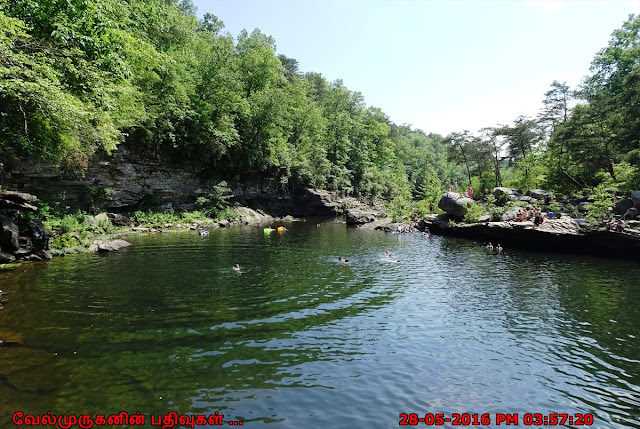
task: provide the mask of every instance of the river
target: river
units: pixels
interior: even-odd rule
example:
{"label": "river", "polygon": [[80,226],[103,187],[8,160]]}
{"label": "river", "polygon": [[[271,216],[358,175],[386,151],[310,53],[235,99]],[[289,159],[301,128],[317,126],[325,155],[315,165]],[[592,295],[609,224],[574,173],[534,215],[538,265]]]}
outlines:
{"label": "river", "polygon": [[[396,235],[353,228],[329,219],[289,222],[287,232],[266,234],[256,226],[213,230],[207,238],[190,231],[126,237],[134,245],[114,254],[77,254],[0,273],[0,289],[7,291],[5,307],[0,313],[0,339],[10,343],[0,349],[0,427],[12,427],[16,415],[116,414],[122,411],[160,417],[173,410],[180,415],[223,414],[225,423],[242,421],[245,427],[312,428],[392,428],[415,412],[419,418],[441,412],[448,419],[455,413],[488,414],[488,427],[497,427],[497,417],[509,412],[521,425],[533,414],[593,414],[595,428],[640,428],[640,264],[631,261],[507,249],[501,254],[490,253],[473,241],[415,234]],[[349,258],[350,267],[338,261],[339,256]],[[459,427],[446,422],[439,427]]]}

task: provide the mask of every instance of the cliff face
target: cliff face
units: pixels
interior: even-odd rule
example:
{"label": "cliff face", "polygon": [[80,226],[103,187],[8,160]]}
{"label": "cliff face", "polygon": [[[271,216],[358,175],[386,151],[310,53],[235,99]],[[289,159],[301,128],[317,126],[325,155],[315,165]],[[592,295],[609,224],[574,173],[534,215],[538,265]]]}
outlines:
{"label": "cliff face", "polygon": [[[192,210],[197,197],[206,196],[217,181],[207,177],[188,165],[175,165],[170,162],[143,158],[120,148],[113,156],[92,162],[82,178],[51,165],[35,164],[23,164],[7,173],[4,185],[7,189],[31,193],[44,200],[61,200],[72,209],[86,209],[92,204],[99,205],[101,209],[109,211],[129,211],[150,206],[162,209]],[[334,201],[338,196],[334,193],[314,191],[301,187],[282,186],[276,179],[238,176],[226,180],[233,193],[233,201],[243,205],[262,209],[272,214],[300,216],[334,214]]]}
{"label": "cliff face", "polygon": [[198,177],[196,173],[188,168],[178,168],[166,162],[137,158],[125,150],[120,150],[113,156],[106,160],[96,160],[89,166],[83,178],[51,165],[35,164],[23,164],[9,172],[10,177],[5,184],[7,188],[32,193],[46,200],[64,199],[65,204],[73,209],[86,207],[91,198],[100,198],[100,192],[107,190],[113,194],[99,202],[108,210],[129,210],[137,208],[146,200],[153,198],[157,203],[178,208],[187,208],[195,202],[195,198],[206,194],[205,185]]}

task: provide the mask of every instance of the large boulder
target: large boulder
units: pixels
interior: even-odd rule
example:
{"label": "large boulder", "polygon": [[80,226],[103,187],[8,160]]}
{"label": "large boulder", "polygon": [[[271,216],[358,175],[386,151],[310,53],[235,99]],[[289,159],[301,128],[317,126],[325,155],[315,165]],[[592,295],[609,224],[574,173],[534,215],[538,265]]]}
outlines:
{"label": "large boulder", "polygon": [[522,194],[519,190],[514,188],[500,187],[496,187],[493,191],[493,195],[497,200],[505,194],[507,194],[509,198],[515,198],[522,195]]}
{"label": "large boulder", "polygon": [[580,202],[577,206],[577,210],[582,213],[587,212],[589,211],[590,207],[593,203],[588,201],[582,201],[584,202]]}
{"label": "large boulder", "polygon": [[234,209],[238,212],[240,222],[244,224],[251,225],[258,225],[269,222],[273,221],[273,217],[264,213],[262,210],[254,210],[250,208],[244,207],[237,207]]}
{"label": "large boulder", "polygon": [[377,212],[370,211],[359,209],[354,208],[346,211],[346,223],[349,225],[361,225],[369,223],[375,221],[379,217]]}
{"label": "large boulder", "polygon": [[618,214],[619,215],[624,215],[627,211],[629,209],[633,207],[634,207],[634,205],[633,201],[629,198],[625,198],[620,200],[615,203],[614,209],[614,213]]}
{"label": "large boulder", "polygon": [[443,210],[449,215],[451,216],[460,218],[465,216],[469,206],[475,202],[472,199],[455,192],[448,192],[443,195],[438,203],[438,207]]}
{"label": "large boulder", "polygon": [[640,209],[640,191],[632,191],[631,194],[631,199],[633,202],[635,207],[639,209]]}
{"label": "large boulder", "polygon": [[515,219],[521,210],[520,208],[515,208],[507,211],[501,215],[501,221],[507,221]]}
{"label": "large boulder", "polygon": [[116,226],[127,227],[133,227],[135,224],[132,220],[125,216],[120,214],[114,213],[107,213],[107,215],[112,224]]}
{"label": "large boulder", "polygon": [[538,189],[532,189],[534,190],[529,190],[526,194],[527,196],[540,200],[544,199],[546,197],[551,195],[549,191]]}
{"label": "large boulder", "polygon": [[0,217],[0,244],[3,249],[11,251],[15,251],[19,249],[19,231],[17,226],[11,219],[4,217]]}

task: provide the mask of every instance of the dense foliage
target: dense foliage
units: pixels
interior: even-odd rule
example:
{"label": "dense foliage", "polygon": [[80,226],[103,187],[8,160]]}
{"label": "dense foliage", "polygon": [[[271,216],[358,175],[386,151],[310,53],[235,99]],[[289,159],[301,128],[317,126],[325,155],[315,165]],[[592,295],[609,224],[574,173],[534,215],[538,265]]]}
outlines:
{"label": "dense foliage", "polygon": [[576,90],[572,90],[564,83],[554,81],[546,95],[538,118],[519,117],[511,124],[485,128],[474,134],[467,131],[453,133],[446,137],[450,159],[464,166],[469,183],[479,183],[483,189],[485,184],[511,186],[523,189],[544,188],[568,194],[579,193],[589,196],[602,194],[602,189],[623,195],[640,186],[640,17],[631,15],[620,30],[614,31],[609,45],[597,53],[592,63],[591,73]]}
{"label": "dense foliage", "polygon": [[97,150],[109,151],[124,143],[150,156],[165,156],[200,167],[203,172],[223,179],[238,173],[276,177],[285,186],[301,184],[375,198],[407,198],[420,187],[427,173],[436,173],[442,178],[451,172],[442,138],[394,125],[380,109],[367,106],[361,94],[347,89],[341,81],[329,82],[316,72],[300,73],[296,59],[276,54],[275,40],[257,30],[242,33],[236,38],[225,32],[223,22],[209,13],[197,20],[191,1],[142,0],[0,0],[0,157],[7,164],[28,160],[54,162],[81,173]]}
{"label": "dense foliage", "polygon": [[299,71],[297,60],[277,53],[274,39],[256,30],[233,36],[224,31],[224,23],[211,13],[198,20],[191,0],[0,0],[0,157],[6,168],[24,160],[53,162],[81,174],[96,151],[110,152],[123,143],[150,156],[167,156],[199,167],[203,173],[225,180],[236,174],[277,177],[284,186],[307,185],[371,198],[384,197],[400,206],[413,198],[434,202],[455,177],[463,189],[472,184],[475,198],[486,188],[503,185],[526,189],[540,187],[566,192],[591,190],[600,184],[621,193],[640,186],[640,113],[640,19],[632,15],[593,60],[591,74],[576,91],[554,80],[538,118],[519,117],[511,124],[485,128],[474,134],[467,131],[453,133],[445,138],[391,122],[380,109],[366,105],[361,94],[345,87],[342,81],[328,82],[320,73]]}

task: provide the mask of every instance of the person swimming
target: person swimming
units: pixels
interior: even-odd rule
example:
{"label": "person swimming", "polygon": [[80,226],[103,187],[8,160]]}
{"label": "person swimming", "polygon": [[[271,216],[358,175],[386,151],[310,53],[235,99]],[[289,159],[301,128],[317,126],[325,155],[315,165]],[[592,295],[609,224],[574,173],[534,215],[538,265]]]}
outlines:
{"label": "person swimming", "polygon": [[490,241],[486,246],[486,249],[489,250],[493,250],[494,248],[494,247]]}
{"label": "person swimming", "polygon": [[501,253],[503,251],[503,247],[499,244],[497,244],[496,249],[498,253]]}
{"label": "person swimming", "polygon": [[350,264],[349,260],[345,258],[344,261],[344,265],[350,265]]}
{"label": "person swimming", "polygon": [[238,265],[240,264],[235,264],[235,267],[234,265],[233,270],[238,271],[242,270],[240,269],[242,268]]}
{"label": "person swimming", "polygon": [[209,234],[209,232],[205,230],[200,230],[199,233],[200,236],[208,236]]}

